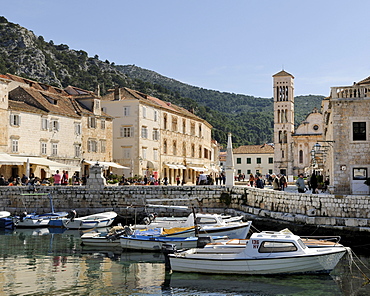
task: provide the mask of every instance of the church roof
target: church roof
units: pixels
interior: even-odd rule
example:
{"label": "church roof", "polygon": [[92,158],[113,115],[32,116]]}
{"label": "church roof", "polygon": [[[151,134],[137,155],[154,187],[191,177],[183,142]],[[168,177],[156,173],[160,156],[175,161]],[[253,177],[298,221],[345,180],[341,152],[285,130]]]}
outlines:
{"label": "church roof", "polygon": [[370,76],[356,83],[356,85],[363,85],[370,84]]}
{"label": "church roof", "polygon": [[273,75],[272,77],[283,76],[289,76],[293,78],[295,77],[291,74],[283,70]]}

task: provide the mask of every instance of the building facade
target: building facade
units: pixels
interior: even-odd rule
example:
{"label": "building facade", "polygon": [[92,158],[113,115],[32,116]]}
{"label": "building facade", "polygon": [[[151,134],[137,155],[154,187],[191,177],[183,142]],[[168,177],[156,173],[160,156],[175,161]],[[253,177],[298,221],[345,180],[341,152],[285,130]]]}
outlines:
{"label": "building facade", "polygon": [[251,145],[241,146],[233,150],[234,162],[235,170],[235,174],[239,175],[242,174],[248,175],[252,174],[265,175],[273,173],[274,165],[274,146],[267,144],[261,145]]}
{"label": "building facade", "polygon": [[114,161],[131,168],[127,172],[129,177],[148,177],[152,176],[156,179],[167,179],[170,184],[175,184],[178,178],[185,184],[194,184],[199,173],[203,171],[213,174],[218,171],[218,145],[211,138],[211,125],[187,110],[173,104],[128,88],[116,88],[103,97],[102,104],[103,110],[113,117],[113,155]]}

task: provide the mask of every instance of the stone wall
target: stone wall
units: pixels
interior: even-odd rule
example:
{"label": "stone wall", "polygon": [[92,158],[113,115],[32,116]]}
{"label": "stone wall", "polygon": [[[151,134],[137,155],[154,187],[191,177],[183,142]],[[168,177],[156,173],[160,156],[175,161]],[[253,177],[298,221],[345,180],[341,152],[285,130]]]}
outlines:
{"label": "stone wall", "polygon": [[[370,209],[369,196],[346,196],[301,194],[258,189],[242,186],[236,186],[229,188],[218,186],[106,186],[101,189],[93,189],[82,186],[43,186],[37,191],[52,194],[55,211],[68,211],[75,208],[79,215],[83,215],[103,211],[113,210],[123,216],[133,216],[135,212],[141,210],[148,204],[176,206],[185,206],[201,208],[205,211],[242,214],[248,219],[274,219],[299,224],[326,227],[353,228],[358,231],[370,231]],[[27,187],[0,187],[0,210],[21,213],[25,208],[29,211],[46,212],[50,211],[49,197],[45,195],[20,195],[28,192]],[[170,215],[181,215],[191,212],[190,207],[186,212],[179,209],[171,208],[154,208],[150,211],[157,211],[161,216]]]}

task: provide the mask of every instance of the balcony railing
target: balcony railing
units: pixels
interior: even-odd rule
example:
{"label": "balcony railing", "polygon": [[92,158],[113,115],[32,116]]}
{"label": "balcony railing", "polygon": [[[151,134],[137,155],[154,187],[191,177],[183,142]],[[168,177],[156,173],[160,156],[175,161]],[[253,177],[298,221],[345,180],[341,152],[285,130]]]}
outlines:
{"label": "balcony railing", "polygon": [[368,86],[353,86],[335,87],[331,87],[331,98],[359,98],[370,97],[370,85]]}

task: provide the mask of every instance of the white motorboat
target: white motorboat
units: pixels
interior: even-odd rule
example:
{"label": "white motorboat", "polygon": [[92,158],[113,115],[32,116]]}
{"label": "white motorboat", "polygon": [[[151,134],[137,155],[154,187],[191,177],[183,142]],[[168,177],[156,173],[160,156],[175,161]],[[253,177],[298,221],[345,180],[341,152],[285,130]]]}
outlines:
{"label": "white motorboat", "polygon": [[11,213],[7,211],[0,211],[0,229],[13,229],[15,225],[14,224],[13,220],[11,216]]}
{"label": "white motorboat", "polygon": [[133,230],[127,226],[124,227],[120,226],[114,226],[106,232],[96,232],[98,231],[84,233],[81,237],[82,243],[80,243],[84,246],[106,247],[113,248],[121,248],[121,244],[119,240],[120,236],[132,236],[130,235],[138,236],[136,235],[145,236],[155,236],[178,237],[189,237],[195,235],[195,227],[187,228],[182,228],[162,229],[164,228],[144,229]]}
{"label": "white motorboat", "polygon": [[344,254],[351,249],[342,246],[334,247],[309,248],[305,245],[300,237],[293,234],[273,233],[264,232],[262,233],[254,233],[244,248],[239,248],[239,252],[222,251],[226,249],[221,248],[217,250],[205,248],[196,248],[181,252],[177,252],[168,255],[172,271],[209,273],[220,274],[284,274],[307,273],[329,273],[337,264]]}
{"label": "white motorboat", "polygon": [[195,215],[196,219],[194,219],[194,215],[192,212],[185,221],[176,219],[166,218],[155,218],[153,222],[152,220],[149,225],[136,225],[132,227],[137,228],[152,228],[161,227],[165,228],[182,227],[194,227],[195,225],[199,227],[199,237],[214,236],[226,236],[230,238],[246,238],[251,226],[251,221],[242,222],[239,217],[234,218],[228,217],[225,220],[223,215],[206,213],[196,213]]}
{"label": "white motorboat", "polygon": [[69,219],[62,219],[63,226],[66,228],[71,229],[87,229],[91,228],[108,227],[112,224],[117,215],[118,214],[112,211],[111,211],[109,212],[104,212],[76,218],[73,217]]}

